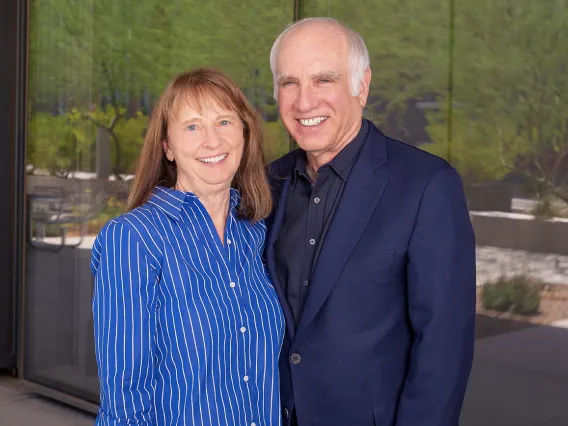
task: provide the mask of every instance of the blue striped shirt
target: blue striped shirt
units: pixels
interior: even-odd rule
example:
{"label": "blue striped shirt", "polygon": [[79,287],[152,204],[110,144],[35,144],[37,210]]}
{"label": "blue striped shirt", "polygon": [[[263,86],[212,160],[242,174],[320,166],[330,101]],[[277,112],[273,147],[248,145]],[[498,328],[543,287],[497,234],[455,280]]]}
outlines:
{"label": "blue striped shirt", "polygon": [[157,186],[148,203],[111,221],[101,230],[93,246],[91,267],[95,278],[93,304],[96,354],[100,381],[100,407],[95,425],[181,425],[276,426],[281,424],[278,371],[278,358],[283,338],[284,320],[277,298],[261,259],[266,230],[263,222],[252,223],[237,216],[239,193],[231,188],[230,204],[223,245],[207,211],[195,195]]}

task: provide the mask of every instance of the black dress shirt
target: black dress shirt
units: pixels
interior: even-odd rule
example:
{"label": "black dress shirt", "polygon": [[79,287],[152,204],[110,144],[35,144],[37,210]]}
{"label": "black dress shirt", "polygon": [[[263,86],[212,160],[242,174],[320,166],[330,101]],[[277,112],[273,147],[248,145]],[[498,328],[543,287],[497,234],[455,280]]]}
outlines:
{"label": "black dress shirt", "polygon": [[328,229],[338,204],[353,165],[368,135],[369,125],[364,119],[361,128],[357,136],[341,150],[333,160],[318,169],[316,181],[312,181],[307,172],[307,161],[305,152],[300,151],[291,179],[286,202],[283,221],[275,246],[276,273],[280,282],[285,286],[287,298],[293,313],[297,328],[310,286],[311,276]]}

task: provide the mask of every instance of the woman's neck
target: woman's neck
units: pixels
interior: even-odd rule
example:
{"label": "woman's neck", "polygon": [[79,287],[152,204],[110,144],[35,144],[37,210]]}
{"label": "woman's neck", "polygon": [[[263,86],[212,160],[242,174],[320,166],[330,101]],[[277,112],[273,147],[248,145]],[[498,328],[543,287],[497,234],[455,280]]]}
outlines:
{"label": "woman's neck", "polygon": [[175,186],[175,189],[186,192],[191,192],[195,194],[206,209],[212,220],[222,242],[224,243],[224,231],[229,209],[230,195],[230,187],[226,186],[203,188],[192,188],[182,182],[178,181]]}

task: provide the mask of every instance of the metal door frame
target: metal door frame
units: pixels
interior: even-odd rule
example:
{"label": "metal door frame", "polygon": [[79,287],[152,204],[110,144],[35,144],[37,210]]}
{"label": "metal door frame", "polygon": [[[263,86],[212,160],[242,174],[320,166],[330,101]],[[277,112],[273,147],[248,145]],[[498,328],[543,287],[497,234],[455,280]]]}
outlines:
{"label": "metal door frame", "polygon": [[2,139],[4,152],[0,157],[0,178],[3,183],[0,187],[0,233],[2,240],[0,247],[0,271],[4,272],[0,279],[0,311],[8,314],[0,318],[0,340],[5,332],[6,351],[0,354],[0,368],[7,368],[15,375],[20,373],[19,365],[21,322],[20,296],[23,280],[23,242],[25,158],[27,59],[27,0],[5,0],[0,3],[0,51],[4,55],[0,71],[0,135]]}

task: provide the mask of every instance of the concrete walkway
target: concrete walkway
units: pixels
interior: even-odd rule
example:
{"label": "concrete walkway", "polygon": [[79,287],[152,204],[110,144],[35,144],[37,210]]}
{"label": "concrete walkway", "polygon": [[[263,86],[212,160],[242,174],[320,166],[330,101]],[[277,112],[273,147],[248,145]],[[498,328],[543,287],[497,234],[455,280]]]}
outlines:
{"label": "concrete walkway", "polygon": [[[553,327],[534,327],[477,340],[474,367],[465,403],[460,426],[568,426],[568,321]],[[0,426],[92,426],[94,420],[92,416],[29,393],[24,384],[14,379],[0,379]]]}
{"label": "concrete walkway", "polygon": [[18,380],[11,378],[4,378],[0,377],[0,426],[91,426],[95,423],[93,416],[71,408],[67,406],[33,394],[29,392],[25,384]]}
{"label": "concrete walkway", "polygon": [[474,366],[462,415],[460,426],[568,426],[568,332],[568,323],[563,322],[554,327],[536,327],[483,339],[477,341]]}

